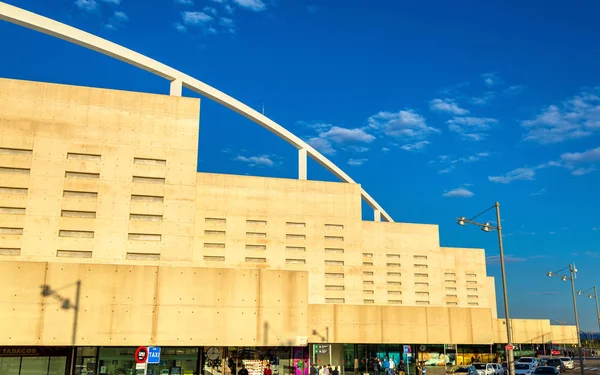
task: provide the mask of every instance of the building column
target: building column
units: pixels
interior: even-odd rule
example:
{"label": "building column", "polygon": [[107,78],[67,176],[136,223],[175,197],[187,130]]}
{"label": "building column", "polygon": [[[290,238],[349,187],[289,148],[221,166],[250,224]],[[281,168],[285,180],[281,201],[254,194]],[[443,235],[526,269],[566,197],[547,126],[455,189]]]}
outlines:
{"label": "building column", "polygon": [[182,96],[182,82],[180,79],[176,79],[170,82],[170,95],[173,96]]}
{"label": "building column", "polygon": [[298,150],[298,179],[302,180],[306,180],[307,178],[307,150],[303,148],[302,148]]}
{"label": "building column", "polygon": [[374,212],[374,221],[379,222],[381,221],[381,211],[377,209],[375,209]]}

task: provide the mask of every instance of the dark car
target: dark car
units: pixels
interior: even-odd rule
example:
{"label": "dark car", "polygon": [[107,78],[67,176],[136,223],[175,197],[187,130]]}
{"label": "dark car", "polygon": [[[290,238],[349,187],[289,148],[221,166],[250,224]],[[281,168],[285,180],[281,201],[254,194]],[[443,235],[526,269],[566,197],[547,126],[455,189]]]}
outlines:
{"label": "dark car", "polygon": [[534,371],[533,375],[558,375],[560,374],[559,370],[555,367],[549,366],[538,366]]}
{"label": "dark car", "polygon": [[546,360],[546,366],[553,367],[557,368],[560,373],[561,373],[567,370],[562,360],[558,358],[550,358]]}

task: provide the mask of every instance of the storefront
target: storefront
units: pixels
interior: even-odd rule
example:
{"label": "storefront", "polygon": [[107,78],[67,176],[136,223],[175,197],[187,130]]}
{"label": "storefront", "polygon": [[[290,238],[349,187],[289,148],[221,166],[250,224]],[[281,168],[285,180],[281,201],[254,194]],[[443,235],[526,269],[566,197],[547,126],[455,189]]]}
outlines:
{"label": "storefront", "polygon": [[299,347],[203,347],[203,375],[237,375],[242,366],[245,366],[248,371],[249,375],[263,375],[266,367],[270,368],[273,375],[308,375],[308,355],[307,348]]}
{"label": "storefront", "polygon": [[68,366],[70,362],[71,354],[71,348],[65,347],[0,347],[0,375],[63,375],[68,374]]}

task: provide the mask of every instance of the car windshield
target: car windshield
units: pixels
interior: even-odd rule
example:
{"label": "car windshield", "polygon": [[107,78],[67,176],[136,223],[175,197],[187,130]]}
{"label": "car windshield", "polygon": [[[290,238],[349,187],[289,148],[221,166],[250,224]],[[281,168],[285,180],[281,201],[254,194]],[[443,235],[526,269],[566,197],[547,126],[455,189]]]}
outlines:
{"label": "car windshield", "polygon": [[533,362],[533,359],[531,358],[521,358],[520,357],[519,362],[530,363],[528,362]]}
{"label": "car windshield", "polygon": [[548,365],[555,365],[555,366],[560,364],[561,361],[558,359],[548,359],[547,362]]}
{"label": "car windshield", "polygon": [[531,367],[527,364],[515,364],[515,369],[528,369]]}
{"label": "car windshield", "polygon": [[535,371],[534,373],[537,374],[555,374],[556,372],[556,370],[554,368],[550,367],[538,367]]}
{"label": "car windshield", "polygon": [[457,369],[453,372],[458,373],[466,373],[468,372],[468,368],[467,368],[462,367]]}
{"label": "car windshield", "polygon": [[565,357],[561,358],[559,358],[563,361],[571,361],[571,358]]}
{"label": "car windshield", "polygon": [[474,367],[478,370],[485,370],[486,368],[486,364],[474,364]]}

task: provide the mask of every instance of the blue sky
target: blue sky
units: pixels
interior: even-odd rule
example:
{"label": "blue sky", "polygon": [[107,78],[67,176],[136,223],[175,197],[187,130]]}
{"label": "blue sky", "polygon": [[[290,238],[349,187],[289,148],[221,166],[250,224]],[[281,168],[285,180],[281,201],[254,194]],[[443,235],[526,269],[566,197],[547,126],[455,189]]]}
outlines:
{"label": "blue sky", "polygon": [[[597,271],[600,266],[600,198],[600,77],[599,2],[523,1],[439,1],[193,0],[9,0],[14,4],[107,38],[181,70],[229,94],[265,114],[314,145],[358,181],[397,221],[439,224],[442,246],[485,248],[489,259],[488,274],[496,277],[499,298],[501,294],[496,235],[457,226],[454,217],[473,215],[499,201],[502,205],[511,316],[574,322],[569,285],[544,275],[574,262],[578,268],[578,290],[600,283]],[[1,22],[2,51],[12,51],[0,60],[0,75],[6,77],[168,94],[168,82],[112,59],[29,30]],[[260,127],[209,100],[201,102],[199,171],[295,178],[297,171],[296,149]],[[579,298],[581,325],[584,330],[597,330],[594,300]],[[336,180],[312,161],[308,169],[310,179]],[[372,221],[372,213],[365,205],[364,217]],[[494,221],[493,213],[480,219]],[[498,298],[500,316],[503,302]]]}

